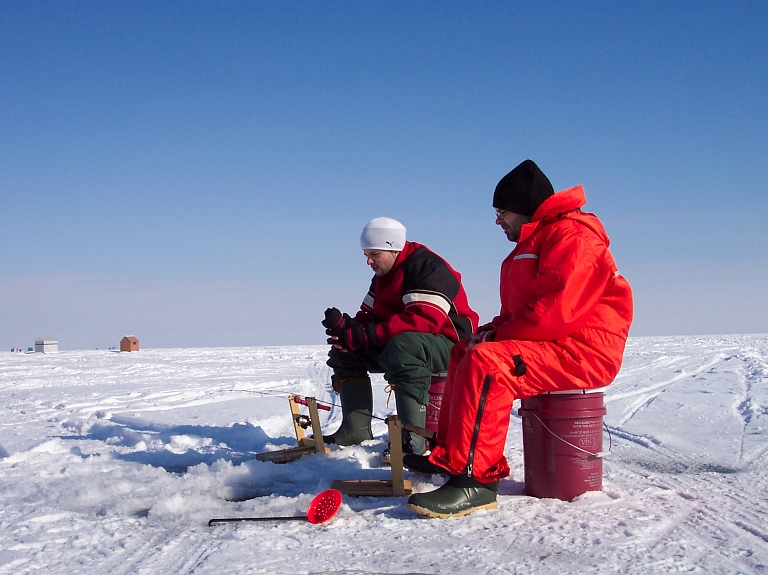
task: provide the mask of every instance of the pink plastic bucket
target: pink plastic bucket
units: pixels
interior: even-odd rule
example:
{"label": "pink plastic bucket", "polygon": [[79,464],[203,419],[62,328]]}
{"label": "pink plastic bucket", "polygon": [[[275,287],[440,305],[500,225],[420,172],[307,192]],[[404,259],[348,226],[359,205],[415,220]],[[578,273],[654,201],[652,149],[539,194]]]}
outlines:
{"label": "pink plastic bucket", "polygon": [[442,402],[442,398],[446,382],[447,372],[441,372],[432,374],[430,385],[428,390],[429,396],[429,400],[426,411],[426,419],[425,428],[436,433],[438,429],[438,423],[440,410]]}
{"label": "pink plastic bucket", "polygon": [[603,416],[608,412],[603,405],[604,396],[602,392],[587,393],[579,391],[549,393],[523,399],[518,413],[522,419],[525,480],[525,495],[541,498],[555,498],[568,501],[588,491],[598,491],[602,489],[602,438]]}

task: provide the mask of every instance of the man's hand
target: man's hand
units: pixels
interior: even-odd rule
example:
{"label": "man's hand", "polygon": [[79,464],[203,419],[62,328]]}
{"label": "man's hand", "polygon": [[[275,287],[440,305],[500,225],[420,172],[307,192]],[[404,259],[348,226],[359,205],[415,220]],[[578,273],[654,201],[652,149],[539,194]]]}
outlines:
{"label": "man's hand", "polygon": [[356,323],[354,319],[344,312],[343,314],[336,308],[328,308],[325,312],[325,319],[321,322],[324,327],[326,327],[326,335],[339,335],[341,331],[350,327]]}
{"label": "man's hand", "polygon": [[483,330],[485,331],[480,331],[476,333],[471,336],[470,341],[466,348],[467,351],[473,348],[476,344],[486,341],[487,337],[495,330]]}
{"label": "man's hand", "polygon": [[336,307],[326,309],[324,313],[324,320],[320,323],[325,327],[327,331],[341,329],[344,327],[346,322],[343,314]]}
{"label": "man's hand", "polygon": [[355,351],[361,349],[366,349],[378,346],[378,339],[376,333],[376,323],[360,324],[353,321],[342,329],[326,330],[330,336],[327,342],[333,346],[343,351]]}
{"label": "man's hand", "polygon": [[479,332],[472,335],[466,349],[468,351],[478,343],[482,341],[482,338],[484,334],[484,332]]}

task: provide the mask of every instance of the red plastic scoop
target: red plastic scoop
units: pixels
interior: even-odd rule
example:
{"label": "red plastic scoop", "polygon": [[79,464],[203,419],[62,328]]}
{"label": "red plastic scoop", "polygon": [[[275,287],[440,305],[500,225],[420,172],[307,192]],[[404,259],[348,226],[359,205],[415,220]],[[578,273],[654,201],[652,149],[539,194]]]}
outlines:
{"label": "red plastic scoop", "polygon": [[315,496],[310,503],[306,516],[274,517],[250,517],[228,518],[217,518],[209,520],[208,526],[221,523],[239,522],[299,520],[306,521],[313,524],[323,523],[330,520],[336,515],[340,508],[342,503],[342,495],[338,490],[332,489],[328,489]]}
{"label": "red plastic scoop", "polygon": [[335,489],[330,489],[322,492],[315,497],[311,502],[308,508],[307,515],[307,519],[309,523],[316,524],[323,523],[330,520],[336,515],[340,508],[342,503],[342,493]]}

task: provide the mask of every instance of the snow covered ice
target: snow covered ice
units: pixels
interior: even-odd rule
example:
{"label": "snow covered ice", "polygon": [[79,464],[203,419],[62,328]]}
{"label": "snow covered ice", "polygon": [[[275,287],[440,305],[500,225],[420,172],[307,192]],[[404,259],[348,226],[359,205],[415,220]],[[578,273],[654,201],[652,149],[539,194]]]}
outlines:
{"label": "snow covered ice", "polygon": [[[255,453],[296,446],[286,396],[293,392],[333,403],[325,346],[191,349],[145,349],[133,354],[104,351],[64,351],[54,354],[0,353],[0,396],[3,400],[0,433],[0,573],[92,574],[155,573],[235,574],[256,573],[480,573],[768,573],[768,335],[630,338],[623,369],[606,393],[612,452],[604,461],[603,491],[588,493],[571,502],[524,497],[521,419],[513,414],[506,451],[513,474],[500,485],[499,509],[448,520],[423,519],[405,508],[405,498],[345,498],[340,512],[330,523],[319,525],[293,521],[206,526],[209,518],[233,516],[285,516],[305,514],[311,499],[337,479],[386,479],[390,472],[378,463],[386,441],[384,422],[373,420],[376,439],[358,447],[333,448],[329,456],[311,455],[283,466],[254,460]],[[375,414],[381,418],[394,411],[394,399],[388,408],[383,378],[375,376]],[[443,481],[406,473],[416,491],[429,491]],[[334,431],[341,417],[340,409],[320,413],[325,431]]]}

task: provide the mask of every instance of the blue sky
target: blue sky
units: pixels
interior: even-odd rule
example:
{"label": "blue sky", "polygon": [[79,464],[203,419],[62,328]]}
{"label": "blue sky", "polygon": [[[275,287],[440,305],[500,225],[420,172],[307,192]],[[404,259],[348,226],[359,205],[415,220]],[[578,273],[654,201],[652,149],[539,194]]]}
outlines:
{"label": "blue sky", "polygon": [[604,220],[619,268],[635,289],[634,336],[768,332],[768,237],[764,223],[768,210],[768,2],[37,2],[0,0],[0,349],[31,346],[37,336],[57,337],[63,350],[115,346],[124,334],[136,334],[144,348],[323,343],[322,311],[332,305],[353,313],[371,281],[357,238],[371,217],[388,216],[404,222],[410,239],[429,245],[463,274],[471,304],[486,322],[497,312],[499,263],[513,246],[494,224],[491,196],[498,180],[524,158],[534,159],[558,189],[584,184],[588,209]]}

